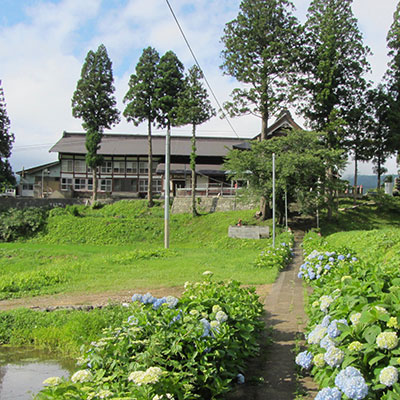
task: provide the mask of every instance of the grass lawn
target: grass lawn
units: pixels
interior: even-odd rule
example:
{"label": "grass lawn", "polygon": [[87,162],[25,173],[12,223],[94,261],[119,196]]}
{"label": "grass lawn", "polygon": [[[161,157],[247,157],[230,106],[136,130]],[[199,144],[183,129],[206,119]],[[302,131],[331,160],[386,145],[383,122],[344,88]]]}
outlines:
{"label": "grass lawn", "polygon": [[212,270],[216,280],[235,279],[246,285],[259,285],[274,282],[278,273],[277,269],[260,269],[252,265],[259,252],[269,244],[270,240],[240,240],[227,238],[228,226],[234,224],[240,218],[248,223],[258,223],[253,217],[255,211],[241,211],[212,214],[194,218],[188,215],[174,215],[171,222],[171,249],[163,250],[163,209],[159,207],[149,210],[142,201],[124,201],[96,210],[83,207],[71,207],[64,210],[52,210],[45,232],[29,241],[0,244],[0,299],[57,293],[97,293],[122,290],[149,290],[164,287],[182,286],[187,281],[198,281],[205,270]]}

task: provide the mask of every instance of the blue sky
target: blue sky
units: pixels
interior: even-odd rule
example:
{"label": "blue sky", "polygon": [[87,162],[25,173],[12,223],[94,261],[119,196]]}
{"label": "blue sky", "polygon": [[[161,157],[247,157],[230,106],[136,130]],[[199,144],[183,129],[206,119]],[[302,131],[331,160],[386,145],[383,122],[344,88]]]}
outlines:
{"label": "blue sky", "polygon": [[[2,59],[0,66],[0,77],[5,94],[12,132],[17,136],[11,160],[14,170],[26,168],[56,159],[56,154],[49,154],[48,150],[61,136],[63,131],[82,131],[81,122],[73,118],[71,112],[71,101],[85,56],[89,50],[97,48],[100,43],[104,43],[112,60],[118,106],[121,111],[124,107],[122,100],[126,92],[129,78],[143,49],[148,46],[154,46],[161,54],[173,49],[188,69],[194,63],[164,0],[1,0],[2,12],[0,19],[0,52]],[[222,75],[220,54],[222,47],[220,40],[225,23],[236,17],[240,0],[169,0],[220,102],[228,100],[230,91],[238,85],[232,78]],[[364,35],[364,40],[374,53],[370,60],[374,73],[369,77],[378,82],[385,70],[387,61],[386,35],[391,23],[398,0],[354,0],[353,10],[359,21],[359,26]],[[260,120],[254,116],[232,119],[232,123],[240,137],[252,137],[260,131]],[[199,129],[201,135],[221,135],[234,136],[227,122],[216,117]],[[128,133],[146,133],[146,126],[135,127],[123,120],[113,131]],[[304,20],[310,0],[294,0],[297,18]],[[182,128],[180,134],[189,134],[190,128]]]}

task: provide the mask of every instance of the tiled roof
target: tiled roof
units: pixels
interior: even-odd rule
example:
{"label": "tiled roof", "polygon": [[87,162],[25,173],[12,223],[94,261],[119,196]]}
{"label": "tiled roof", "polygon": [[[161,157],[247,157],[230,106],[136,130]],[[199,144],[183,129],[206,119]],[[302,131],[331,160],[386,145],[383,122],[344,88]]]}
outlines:
{"label": "tiled roof", "polygon": [[[104,155],[148,155],[148,146],[147,135],[119,134],[104,134],[98,153]],[[225,156],[233,146],[243,142],[245,138],[202,137],[201,137],[196,137],[197,156]],[[50,150],[50,152],[81,154],[86,154],[85,141],[85,134],[64,132],[62,137]],[[191,137],[171,136],[171,154],[189,156],[192,150]],[[165,155],[165,136],[152,136],[153,156]]]}

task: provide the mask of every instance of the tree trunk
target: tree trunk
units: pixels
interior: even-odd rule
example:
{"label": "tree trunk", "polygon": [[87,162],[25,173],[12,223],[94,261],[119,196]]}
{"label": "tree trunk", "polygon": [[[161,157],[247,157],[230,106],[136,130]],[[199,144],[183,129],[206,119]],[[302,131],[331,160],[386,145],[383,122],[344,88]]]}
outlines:
{"label": "tree trunk", "polygon": [[262,113],[262,123],[261,136],[261,140],[265,140],[267,139],[268,127],[268,123],[269,115],[268,110],[264,110]]}
{"label": "tree trunk", "polygon": [[261,219],[264,220],[268,219],[271,215],[271,209],[269,205],[269,203],[265,196],[262,196],[260,200],[260,207]]}
{"label": "tree trunk", "polygon": [[148,191],[147,195],[148,201],[148,207],[153,207],[152,185],[153,178],[152,177],[153,170],[152,165],[153,167],[152,158],[152,146],[151,125],[151,121],[149,117],[148,122]]}
{"label": "tree trunk", "polygon": [[191,185],[192,207],[192,213],[193,217],[197,216],[198,214],[197,210],[196,209],[196,195],[195,191],[196,187],[196,173],[195,169],[196,165],[196,139],[195,134],[196,130],[196,126],[194,123],[192,126],[192,151],[190,159],[190,164],[192,173],[191,176]]}
{"label": "tree trunk", "polygon": [[353,199],[354,205],[356,205],[357,195],[357,189],[358,171],[358,161],[357,152],[355,152],[355,159],[354,157],[355,165],[354,173],[353,190]]}
{"label": "tree trunk", "polygon": [[92,167],[93,186],[92,195],[92,205],[97,199],[98,184],[97,171],[97,165],[96,167]]}
{"label": "tree trunk", "polygon": [[382,158],[378,157],[377,170],[377,189],[379,190],[381,187],[381,159]]}
{"label": "tree trunk", "polygon": [[327,172],[328,182],[330,182],[327,189],[326,193],[327,207],[327,217],[329,220],[332,219],[333,214],[334,202],[334,191],[332,187],[333,181],[333,172],[331,168],[328,168]]}

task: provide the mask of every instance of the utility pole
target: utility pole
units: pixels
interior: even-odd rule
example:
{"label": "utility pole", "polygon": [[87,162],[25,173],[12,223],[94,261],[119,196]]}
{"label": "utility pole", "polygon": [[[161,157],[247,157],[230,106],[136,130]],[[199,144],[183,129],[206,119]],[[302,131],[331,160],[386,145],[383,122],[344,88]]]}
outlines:
{"label": "utility pole", "polygon": [[288,231],[288,212],[287,195],[287,188],[285,191],[285,217],[286,227],[286,231]]}
{"label": "utility pole", "polygon": [[169,212],[170,188],[170,125],[168,122],[166,138],[165,157],[165,182],[164,186],[165,196],[165,203],[164,207],[165,211],[164,224],[164,245],[167,250],[169,247],[169,221],[170,217]]}
{"label": "utility pole", "polygon": [[273,191],[272,195],[273,217],[273,248],[275,248],[275,153],[273,153],[272,156],[272,178],[273,188],[272,186]]}

